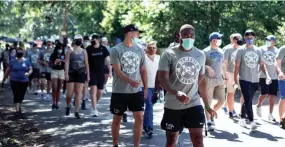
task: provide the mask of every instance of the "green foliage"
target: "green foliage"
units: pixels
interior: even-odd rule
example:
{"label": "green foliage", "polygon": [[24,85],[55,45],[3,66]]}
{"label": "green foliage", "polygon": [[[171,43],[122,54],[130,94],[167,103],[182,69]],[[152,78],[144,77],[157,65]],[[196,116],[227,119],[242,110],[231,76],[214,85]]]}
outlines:
{"label": "green foliage", "polygon": [[19,1],[1,1],[0,4],[0,20],[0,33],[8,35],[12,35],[16,36],[20,33],[23,37],[33,39],[40,36],[50,36],[54,34],[58,35],[63,23],[63,18],[64,8],[67,7],[69,16],[72,21],[68,21],[68,35],[71,37],[77,33],[84,35],[89,35],[94,32],[103,34],[113,40],[117,37],[123,39],[122,27],[127,24],[133,23],[146,32],[142,34],[142,38],[147,41],[156,40],[161,48],[166,47],[174,40],[174,32],[178,30],[183,24],[188,23],[194,25],[196,32],[196,38],[195,45],[202,49],[209,45],[208,37],[210,33],[218,31],[224,34],[223,45],[229,43],[228,35],[237,32],[243,34],[248,29],[253,29],[257,35],[257,45],[263,45],[265,36],[272,34],[278,38],[277,46],[285,44],[283,37],[285,28],[284,22],[285,18],[285,1],[165,1],[159,0],[155,1],[141,0],[143,1],[115,0],[109,0],[107,1],[27,1],[23,2]]}

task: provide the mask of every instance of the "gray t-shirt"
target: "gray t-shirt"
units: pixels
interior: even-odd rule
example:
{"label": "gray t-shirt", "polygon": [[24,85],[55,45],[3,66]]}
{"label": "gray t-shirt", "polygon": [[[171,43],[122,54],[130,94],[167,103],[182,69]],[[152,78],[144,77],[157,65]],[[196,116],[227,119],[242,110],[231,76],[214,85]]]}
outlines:
{"label": "gray t-shirt", "polygon": [[277,54],[276,59],[280,59],[281,61],[281,70],[284,74],[285,72],[285,45],[281,47],[280,48]]}
{"label": "gray t-shirt", "polygon": [[31,49],[27,52],[26,57],[31,63],[33,69],[34,68],[39,69],[40,67],[39,62],[38,64],[38,60],[40,52],[38,49]]}
{"label": "gray t-shirt", "polygon": [[231,73],[233,73],[234,72],[235,64],[236,55],[238,48],[234,48],[233,46],[227,46],[229,47],[225,48],[224,53],[224,60],[228,61],[227,62],[227,71]]}
{"label": "gray t-shirt", "polygon": [[[275,80],[279,79],[278,78],[277,72],[274,65],[275,61],[275,58],[277,53],[277,49],[274,47],[273,49],[269,49],[265,46],[261,46],[263,47],[260,47],[260,49],[262,53],[262,59],[264,63],[265,67],[266,66],[268,73],[271,78],[271,79]],[[266,74],[262,71],[260,69],[259,78],[267,78]]]}
{"label": "gray t-shirt", "polygon": [[258,65],[262,62],[262,58],[261,51],[255,46],[252,47],[254,48],[246,48],[246,46],[244,46],[237,50],[236,61],[240,61],[239,79],[242,80],[254,83],[258,83],[259,82],[258,73],[259,75]]}
{"label": "gray t-shirt", "polygon": [[[144,66],[145,66],[145,56],[141,49],[141,48],[136,45],[135,44],[132,48],[125,46],[122,42],[111,49],[110,60],[111,58],[111,64],[118,64],[121,66],[121,70],[125,75],[131,79],[142,82],[141,77],[140,68]],[[113,79],[113,87],[112,92],[115,93],[136,93],[142,90],[142,87],[140,86],[136,88],[127,83],[123,81],[118,76],[115,71]]]}
{"label": "gray t-shirt", "polygon": [[199,105],[201,105],[200,97],[198,93],[198,83],[199,75],[204,75],[205,71],[205,63],[206,59],[204,53],[195,47],[194,46],[190,52],[183,52],[177,46],[165,50],[163,53],[160,60],[159,65],[158,71],[168,71],[170,75],[169,76],[169,82],[171,87],[175,90],[184,92],[190,99],[190,103],[183,105],[176,97],[176,96],[166,92],[165,99],[165,107],[169,109],[178,110],[185,109]]}
{"label": "gray t-shirt", "polygon": [[[205,48],[203,51],[205,55],[206,59],[206,65],[211,67],[214,71],[215,73],[214,77],[211,78],[218,79],[222,79],[222,64],[224,59],[223,54],[222,48],[221,50],[220,48],[214,49],[209,46],[210,47]],[[209,77],[209,74],[206,70],[206,76]]]}
{"label": "gray t-shirt", "polygon": [[[48,64],[51,54],[53,53],[53,49],[46,49],[42,51],[41,51],[39,56],[39,60],[42,61],[47,62]],[[51,72],[51,68],[48,66],[41,66],[40,71],[43,72],[50,73]]]}

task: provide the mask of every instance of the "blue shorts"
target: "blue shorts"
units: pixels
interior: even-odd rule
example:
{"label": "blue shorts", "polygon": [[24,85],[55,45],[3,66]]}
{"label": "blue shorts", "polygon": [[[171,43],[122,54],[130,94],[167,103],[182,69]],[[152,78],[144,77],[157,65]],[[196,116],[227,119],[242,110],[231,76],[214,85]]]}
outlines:
{"label": "blue shorts", "polygon": [[279,88],[280,96],[281,99],[285,99],[285,81],[282,80],[278,80],[278,84]]}

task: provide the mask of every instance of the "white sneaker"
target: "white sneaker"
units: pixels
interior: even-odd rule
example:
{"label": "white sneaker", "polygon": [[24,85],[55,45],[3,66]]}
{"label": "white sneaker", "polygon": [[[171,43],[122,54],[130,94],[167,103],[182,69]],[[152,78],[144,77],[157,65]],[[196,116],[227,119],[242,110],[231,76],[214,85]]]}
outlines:
{"label": "white sneaker", "polygon": [[242,118],[239,120],[240,127],[241,126],[242,127],[246,127],[247,125],[246,124],[246,120]]}
{"label": "white sneaker", "polygon": [[97,118],[99,114],[99,113],[96,107],[95,110],[95,114]]}
{"label": "white sneaker", "polygon": [[215,125],[212,125],[214,124],[210,121],[208,121],[207,126],[207,131],[214,131],[215,127]]}
{"label": "white sneaker", "polygon": [[96,108],[95,109],[91,109],[91,111],[90,115],[93,117],[98,117],[98,112]]}
{"label": "white sneaker", "polygon": [[251,128],[250,127],[251,131],[253,131],[257,129],[257,126],[255,122],[251,122],[250,124]]}
{"label": "white sneaker", "polygon": [[28,93],[31,94],[33,93],[33,90],[29,88],[28,89]]}
{"label": "white sneaker", "polygon": [[274,121],[275,123],[276,120],[271,113],[270,115],[269,113],[268,120],[270,121]]}
{"label": "white sneaker", "polygon": [[257,116],[262,117],[262,111],[261,107],[256,107]]}
{"label": "white sneaker", "polygon": [[106,88],[104,88],[103,93],[103,94],[107,94],[107,92]]}

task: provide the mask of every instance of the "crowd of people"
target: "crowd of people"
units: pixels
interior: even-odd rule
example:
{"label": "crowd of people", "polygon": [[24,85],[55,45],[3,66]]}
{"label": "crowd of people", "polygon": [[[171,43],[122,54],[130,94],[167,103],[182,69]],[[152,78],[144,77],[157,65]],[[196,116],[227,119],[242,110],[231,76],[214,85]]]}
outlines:
{"label": "crowd of people", "polygon": [[[80,119],[79,109],[86,110],[86,102],[89,89],[91,102],[90,115],[94,117],[99,117],[97,106],[102,94],[106,92],[105,88],[108,78],[113,77],[112,90],[110,105],[110,110],[113,115],[113,119],[111,128],[114,147],[118,147],[120,124],[122,120],[127,121],[126,110],[133,112],[134,122],[134,146],[139,147],[141,135],[146,134],[150,139],[153,134],[153,106],[158,99],[160,91],[164,90],[165,105],[163,117],[161,123],[161,128],[166,131],[166,147],[176,147],[179,135],[184,128],[188,128],[193,147],[203,147],[203,127],[208,131],[215,130],[217,111],[222,109],[228,114],[230,118],[239,117],[239,123],[243,128],[249,124],[250,131],[257,129],[254,119],[252,100],[259,86],[261,93],[256,106],[257,116],[262,117],[262,104],[268,96],[270,105],[268,117],[269,121],[277,121],[272,114],[275,99],[280,92],[279,117],[280,127],[285,129],[285,45],[279,49],[275,48],[276,39],[272,34],[264,38],[265,45],[260,47],[254,45],[255,34],[254,30],[247,30],[244,34],[234,33],[230,36],[230,44],[221,49],[223,35],[218,32],[214,32],[209,35],[209,46],[202,50],[194,46],[195,40],[195,28],[188,24],[183,25],[174,35],[174,42],[162,52],[161,56],[157,54],[157,44],[154,40],[144,44],[139,38],[142,31],[131,23],[123,28],[125,37],[123,41],[111,48],[108,43],[108,39],[95,33],[90,36],[76,35],[69,46],[66,38],[60,41],[47,40],[46,45],[40,49],[36,43],[27,51],[15,45],[11,47],[6,44],[6,49],[2,54],[4,73],[3,84],[9,76],[14,98],[16,116],[23,117],[21,107],[26,91],[36,94],[40,86],[40,98],[44,100],[52,97],[51,110],[59,110],[59,102],[61,95],[61,89],[66,97],[66,108],[65,115],[70,115],[71,104],[74,96],[75,118]],[[241,107],[239,116],[234,106],[234,96],[237,89],[241,90]],[[217,104],[212,104],[213,99],[217,100]]]}

